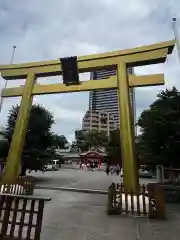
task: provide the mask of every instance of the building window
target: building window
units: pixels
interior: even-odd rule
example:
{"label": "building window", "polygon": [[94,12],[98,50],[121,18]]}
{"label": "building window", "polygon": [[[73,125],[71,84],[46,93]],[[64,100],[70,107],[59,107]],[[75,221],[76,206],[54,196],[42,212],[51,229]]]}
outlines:
{"label": "building window", "polygon": [[100,122],[102,122],[100,123],[106,125],[107,123],[107,118],[101,118]]}

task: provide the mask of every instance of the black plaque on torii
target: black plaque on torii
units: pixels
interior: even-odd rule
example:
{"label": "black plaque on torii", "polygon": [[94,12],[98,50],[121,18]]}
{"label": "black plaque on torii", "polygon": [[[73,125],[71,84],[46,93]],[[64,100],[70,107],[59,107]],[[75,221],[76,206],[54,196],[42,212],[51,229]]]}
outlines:
{"label": "black plaque on torii", "polygon": [[77,56],[74,56],[70,57],[60,58],[62,71],[63,81],[64,84],[68,86],[69,85],[75,85],[79,84],[79,76],[77,60]]}

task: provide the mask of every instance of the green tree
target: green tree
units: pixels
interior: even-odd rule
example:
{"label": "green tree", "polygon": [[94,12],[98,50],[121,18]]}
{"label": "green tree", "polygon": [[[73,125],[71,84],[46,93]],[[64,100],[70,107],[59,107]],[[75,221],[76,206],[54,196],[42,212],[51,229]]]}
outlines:
{"label": "green tree", "polygon": [[[54,118],[51,112],[50,112],[42,106],[38,105],[33,105],[31,110],[26,136],[22,157],[22,165],[24,169],[30,169],[35,170],[40,169],[46,164],[47,160],[50,156],[49,149],[53,148],[53,136],[51,132],[51,127],[53,123],[54,125]],[[10,144],[12,137],[13,132],[18,114],[19,109],[19,105],[16,105],[11,108],[9,112],[7,123],[5,131],[6,138],[8,139],[9,144]]]}
{"label": "green tree", "polygon": [[0,157],[4,162],[5,160],[6,159],[9,148],[9,144],[7,140],[0,140]]}
{"label": "green tree", "polygon": [[66,145],[68,142],[65,136],[64,135],[60,135],[54,134],[52,135],[53,141],[53,147],[59,149],[66,149]]}
{"label": "green tree", "polygon": [[140,117],[139,116],[138,124],[141,128],[142,133],[139,142],[139,152],[141,156],[145,155],[145,158],[153,164],[162,164],[165,166],[169,166],[180,167],[179,155],[180,157],[180,93],[174,86],[171,90],[167,90],[162,91],[157,95],[157,99],[150,105],[149,109],[143,111]]}
{"label": "green tree", "polygon": [[77,142],[76,141],[72,141],[71,148],[71,152],[78,152]]}
{"label": "green tree", "polygon": [[146,165],[150,167],[151,169],[155,169],[156,165],[155,161],[151,160],[153,159],[153,155],[152,154],[148,149],[148,147],[146,141],[145,142],[143,138],[144,136],[145,135],[141,135],[137,136],[135,145],[136,155],[136,159],[139,167],[141,165]]}
{"label": "green tree", "polygon": [[89,148],[89,144],[86,139],[86,136],[87,132],[83,130],[79,130],[75,131],[75,141],[73,143],[73,147],[76,151],[80,152],[79,151],[83,152],[88,150]]}
{"label": "green tree", "polygon": [[[82,151],[82,152],[85,151],[89,150],[89,149],[94,147],[96,148],[101,147],[105,147],[107,145],[108,139],[107,133],[104,131],[94,131],[96,130],[90,131],[86,131],[80,130],[75,132],[76,141],[76,147]],[[75,144],[74,142],[73,144]]]}
{"label": "green tree", "polygon": [[86,132],[85,137],[86,143],[87,141],[90,148],[96,147],[95,148],[101,147],[105,147],[107,145],[108,139],[107,133],[104,131],[97,131],[93,130],[93,131]]}
{"label": "green tree", "polygon": [[107,154],[107,158],[108,156],[109,161],[111,161],[111,163],[118,164],[122,165],[121,160],[121,151],[120,140],[120,136],[119,129],[113,131],[112,132],[111,130],[109,140],[106,148]]}

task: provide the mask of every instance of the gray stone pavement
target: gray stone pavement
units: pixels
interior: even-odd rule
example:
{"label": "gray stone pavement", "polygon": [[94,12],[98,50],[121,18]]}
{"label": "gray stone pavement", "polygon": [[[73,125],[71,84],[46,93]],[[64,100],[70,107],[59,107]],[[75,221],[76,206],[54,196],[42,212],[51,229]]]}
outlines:
{"label": "gray stone pavement", "polygon": [[[87,171],[89,172],[77,170],[60,170],[58,171],[52,171],[54,172],[49,171],[44,173],[39,172],[35,173],[35,172],[31,174],[37,178],[37,185],[43,186],[56,187],[71,187],[75,188],[86,189],[101,190],[106,191],[113,180],[118,181],[122,181],[121,177],[115,174],[107,176],[105,172],[95,172]],[[156,180],[152,179],[141,179],[140,182],[142,184],[146,184],[149,182],[153,182]]]}
{"label": "gray stone pavement", "polygon": [[180,230],[179,224],[180,222],[180,207],[173,205],[168,207],[168,221],[151,221],[146,218],[142,218],[131,216],[123,216],[119,215],[115,216],[107,216],[106,211],[107,197],[102,195],[84,194],[82,193],[54,191],[50,190],[36,190],[34,195],[51,196],[52,198],[51,202],[46,203],[45,207],[41,239],[46,240],[86,240],[102,240],[115,240],[119,239],[126,240],[170,240],[168,239],[179,240]]}
{"label": "gray stone pavement", "polygon": [[[43,221],[43,225],[41,239],[46,240],[66,240],[82,240],[109,239],[113,240],[117,239],[128,240],[158,240],[167,240],[171,239],[174,240],[179,239],[180,233],[180,206],[172,205],[168,205],[168,221],[151,221],[146,218],[140,218],[133,216],[108,216],[106,213],[107,199],[106,195],[91,194],[74,192],[67,192],[56,190],[50,190],[36,189],[34,195],[49,196],[52,198],[51,202],[46,203]],[[36,176],[38,186],[39,185],[53,187],[67,187],[85,189],[106,190],[113,180],[118,181],[123,181],[119,176],[113,175],[106,176],[105,172],[85,172],[77,170],[60,170],[55,172],[37,173],[33,173],[32,175]],[[140,182],[146,184],[150,181],[156,181],[153,179],[141,179]]]}

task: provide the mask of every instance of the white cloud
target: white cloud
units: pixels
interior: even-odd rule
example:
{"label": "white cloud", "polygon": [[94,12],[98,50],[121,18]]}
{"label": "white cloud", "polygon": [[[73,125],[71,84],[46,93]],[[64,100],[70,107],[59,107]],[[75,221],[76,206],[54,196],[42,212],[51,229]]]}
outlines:
{"label": "white cloud", "polygon": [[[173,38],[173,34],[171,24],[172,17],[176,16],[178,21],[178,27],[180,22],[180,4],[179,0],[170,1],[158,0],[154,1],[150,0],[130,0],[126,1],[120,0],[101,0],[97,1],[93,0],[60,0],[62,1],[55,0],[51,1],[47,0],[32,1],[15,0],[0,0],[0,64],[4,64],[9,63],[11,56],[13,44],[17,46],[14,62],[40,61],[43,60],[56,59],[65,56],[80,55],[133,47],[154,43],[158,41],[164,41]],[[65,134],[71,138],[75,129],[80,127],[80,121],[83,114],[86,110],[88,106],[88,93],[82,93],[80,94],[67,94],[36,97],[37,101],[50,109],[55,115],[57,122],[52,130]],[[163,65],[146,67],[136,69],[136,74],[149,74],[161,72],[165,73],[167,83],[165,87],[170,87],[175,84],[179,88],[180,66],[177,57],[176,50],[170,58],[169,56],[167,63]],[[153,87],[149,88],[140,88],[136,90],[137,110],[137,115],[155,99],[157,93],[163,87]],[[3,109],[1,115],[1,124],[4,124],[8,110],[11,105],[19,101],[18,99],[5,99]],[[7,85],[12,86],[24,83],[18,81],[17,83],[12,82]],[[42,80],[48,84],[54,79]],[[55,82],[61,81],[61,77],[56,77]],[[0,87],[2,87],[2,80],[0,80]],[[83,79],[87,79],[87,74]]]}
{"label": "white cloud", "polygon": [[[55,117],[55,119],[61,120],[62,121],[66,121],[70,119],[72,121],[74,121],[80,124],[81,122],[81,120],[84,114],[84,111],[81,111],[77,109],[74,110],[73,108],[71,109],[61,107],[60,101],[59,100],[59,104],[56,104],[52,105],[52,101],[46,103],[46,108],[47,108],[52,112]],[[42,101],[36,98],[35,100],[34,98],[34,104],[41,104],[42,102]]]}

